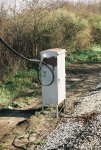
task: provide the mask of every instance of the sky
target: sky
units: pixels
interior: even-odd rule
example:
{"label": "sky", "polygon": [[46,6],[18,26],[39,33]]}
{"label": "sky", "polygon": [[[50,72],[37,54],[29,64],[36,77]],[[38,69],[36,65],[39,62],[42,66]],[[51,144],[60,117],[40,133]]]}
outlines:
{"label": "sky", "polygon": [[[14,0],[0,0],[0,3],[5,2],[3,3],[10,4],[12,2],[16,1]],[[25,0],[16,0],[17,3],[20,3],[24,1]],[[90,0],[80,0],[78,1],[83,1],[88,2]],[[72,1],[75,2],[79,0],[70,0],[68,1]],[[48,1],[49,0],[47,0],[47,1]],[[56,0],[54,0],[54,1],[55,1]],[[65,1],[66,1],[67,0],[65,0]]]}
{"label": "sky", "polygon": [[[2,2],[5,4],[5,7],[7,8],[7,7],[10,7],[11,5],[14,5],[15,0],[0,0],[0,6]],[[24,4],[24,0],[16,0],[16,7],[17,7],[17,9],[20,9],[23,8],[26,5]],[[84,2],[88,2],[91,1],[91,0],[64,0],[64,1],[72,1],[72,2],[77,2],[77,1],[84,1]],[[46,2],[50,0],[45,0]],[[31,0],[27,0],[27,1],[31,1]],[[100,0],[96,0],[96,1],[100,1]],[[56,0],[54,0],[55,2]],[[43,0],[40,1],[43,1]],[[92,0],[92,1],[94,1]],[[53,0],[52,0],[53,1]]]}
{"label": "sky", "polygon": [[[10,3],[15,1],[15,0],[0,0],[0,3],[4,2],[6,4],[10,4]],[[19,4],[23,2],[25,0],[16,0],[16,2]],[[69,1],[77,2],[78,0],[67,0]],[[87,2],[91,0],[79,0],[79,1],[83,1]],[[100,0],[95,0],[98,1]],[[47,1],[49,0],[45,0]],[[56,0],[54,0],[54,1],[55,1]],[[66,1],[66,0],[65,0],[65,1]]]}

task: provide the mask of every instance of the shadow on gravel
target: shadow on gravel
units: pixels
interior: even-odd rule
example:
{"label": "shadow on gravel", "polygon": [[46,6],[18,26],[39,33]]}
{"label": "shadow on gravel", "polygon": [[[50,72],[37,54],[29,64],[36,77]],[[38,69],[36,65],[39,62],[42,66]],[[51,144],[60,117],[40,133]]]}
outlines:
{"label": "shadow on gravel", "polygon": [[40,108],[36,108],[25,110],[17,110],[11,109],[13,110],[9,109],[0,109],[0,117],[21,117],[28,118],[32,116],[33,114],[34,116],[36,111],[37,112],[38,110],[38,112],[42,111],[42,107],[38,107]]}

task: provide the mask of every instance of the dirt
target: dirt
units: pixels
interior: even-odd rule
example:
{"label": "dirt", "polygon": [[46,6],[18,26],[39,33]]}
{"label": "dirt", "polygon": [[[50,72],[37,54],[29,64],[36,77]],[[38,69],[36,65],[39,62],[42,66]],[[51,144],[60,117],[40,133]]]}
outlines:
{"label": "dirt", "polygon": [[[24,107],[24,106],[20,108],[15,108],[11,107],[6,109],[1,107],[0,112],[0,149],[7,150],[12,150],[25,149],[25,148],[29,150],[32,144],[33,145],[35,150],[38,144],[42,144],[47,135],[48,134],[57,126],[60,121],[60,119],[58,119],[54,118],[55,110],[56,109],[50,108],[46,108],[43,115],[41,105],[40,98],[41,100],[40,96],[38,99],[32,99],[29,106]],[[67,107],[65,110],[66,113],[71,114],[74,112],[74,108],[78,105],[79,101],[78,100],[79,98],[84,96],[89,95],[89,92],[93,91],[99,82],[101,82],[101,78],[99,74],[101,71],[101,64],[75,64],[73,65],[72,65],[66,69],[66,79],[67,99]],[[20,98],[19,98],[15,100],[17,101],[18,100],[19,102]]]}

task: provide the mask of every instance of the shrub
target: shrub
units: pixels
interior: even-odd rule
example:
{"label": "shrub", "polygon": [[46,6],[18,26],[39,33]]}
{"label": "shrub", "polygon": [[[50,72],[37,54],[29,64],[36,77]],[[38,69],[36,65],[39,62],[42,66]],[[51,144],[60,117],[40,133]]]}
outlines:
{"label": "shrub", "polygon": [[[54,46],[58,47],[60,46],[66,49],[70,52],[77,50],[78,48],[81,49],[88,48],[89,44],[90,46],[91,41],[90,28],[87,21],[84,19],[80,18],[80,17],[75,15],[75,14],[62,9],[58,9],[48,15],[47,14],[47,19],[45,20],[45,24],[47,24],[46,28],[45,29],[47,28],[50,33],[49,39],[50,38],[49,46],[54,47]],[[81,41],[81,42],[78,43],[79,37]],[[84,36],[81,37],[82,33]],[[88,38],[88,42],[87,40]]]}
{"label": "shrub", "polygon": [[88,29],[78,32],[76,36],[76,48],[80,50],[83,50],[89,48],[91,45],[92,40],[91,33],[90,29],[88,27]]}
{"label": "shrub", "polygon": [[[65,48],[70,55],[73,52],[82,50],[87,49],[94,44],[101,44],[101,16],[96,15],[92,17],[91,15],[89,16],[84,17],[83,15],[74,13],[71,12],[66,9],[60,8],[53,9],[45,8],[41,8],[29,7],[29,8],[19,13],[20,14],[16,13],[15,17],[11,16],[7,16],[2,22],[2,28],[1,26],[2,33],[2,37],[14,48],[20,53],[25,56],[31,58],[39,58],[40,56],[40,51],[51,48],[58,47]],[[0,62],[3,69],[2,70],[2,76],[7,75],[7,73],[11,72],[15,75],[19,69],[20,68],[25,68],[23,69],[31,68],[34,66],[34,68],[38,66],[35,63],[34,65],[24,61],[19,59],[14,55],[5,48],[2,45],[0,53],[1,57],[1,58]]]}
{"label": "shrub", "polygon": [[91,26],[91,34],[93,38],[93,43],[96,44],[100,44],[101,46],[101,16],[99,15],[95,15],[89,19],[89,22]]}

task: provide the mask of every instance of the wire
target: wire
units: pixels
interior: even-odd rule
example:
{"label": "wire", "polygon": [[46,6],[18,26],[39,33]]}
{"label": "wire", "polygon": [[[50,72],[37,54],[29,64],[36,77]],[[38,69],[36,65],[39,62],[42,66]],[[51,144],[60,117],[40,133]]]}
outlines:
{"label": "wire", "polygon": [[[30,59],[24,56],[19,53],[14,49],[9,46],[1,37],[0,39],[0,43],[4,44],[7,48],[17,55],[21,58],[27,60],[25,61],[36,62],[40,62],[39,66],[38,77],[39,82],[44,86],[50,86],[54,81],[54,73],[50,66],[46,64],[46,63],[41,60],[35,59]],[[40,78],[40,73],[42,65],[45,65],[50,71],[52,75],[52,79],[50,83],[45,85],[46,84],[43,84]]]}
{"label": "wire", "polygon": [[41,62],[41,60],[34,59],[30,59],[22,55],[12,48],[1,38],[0,37],[0,42],[3,44],[10,50],[21,58],[22,58],[28,61],[33,62]]}
{"label": "wire", "polygon": [[[39,66],[38,79],[41,84],[41,85],[46,86],[50,86],[54,81],[54,77],[55,79],[54,74],[54,73],[52,69],[50,69],[52,68],[48,66],[45,62],[41,62],[39,65]],[[46,84],[42,83],[41,79],[40,78],[40,74],[42,65],[45,65],[50,71],[52,75],[52,79],[50,83]]]}

